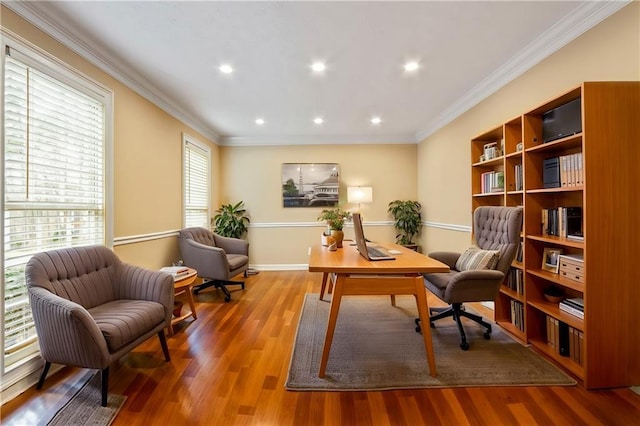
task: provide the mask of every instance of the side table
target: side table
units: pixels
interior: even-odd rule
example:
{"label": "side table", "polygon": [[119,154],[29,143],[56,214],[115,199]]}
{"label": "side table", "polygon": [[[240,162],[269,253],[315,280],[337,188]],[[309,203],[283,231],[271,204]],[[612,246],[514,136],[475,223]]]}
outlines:
{"label": "side table", "polygon": [[189,271],[187,274],[174,278],[175,297],[185,293],[186,295],[190,310],[178,317],[173,318],[171,322],[171,326],[168,327],[168,332],[169,336],[173,336],[173,325],[191,316],[194,320],[197,319],[196,309],[193,297],[192,290],[193,285],[197,276],[197,270],[188,267]]}

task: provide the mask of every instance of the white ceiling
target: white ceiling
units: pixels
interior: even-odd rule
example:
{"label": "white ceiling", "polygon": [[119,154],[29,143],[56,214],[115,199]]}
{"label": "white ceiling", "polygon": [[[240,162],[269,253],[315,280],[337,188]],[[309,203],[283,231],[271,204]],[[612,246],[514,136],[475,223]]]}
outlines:
{"label": "white ceiling", "polygon": [[[369,143],[416,143],[628,3],[624,2],[542,1],[402,2],[278,2],[96,1],[44,2],[10,2],[6,5],[164,109],[222,145]],[[309,67],[316,59],[327,62],[325,75],[314,75]],[[421,63],[417,73],[408,75],[401,66],[409,59]],[[232,64],[236,72],[223,76],[217,68],[224,63]],[[379,115],[383,122],[376,127],[369,122],[372,115]],[[312,123],[314,116],[322,116],[326,122],[320,126]],[[258,127],[254,122],[257,117],[264,117],[266,124]]]}

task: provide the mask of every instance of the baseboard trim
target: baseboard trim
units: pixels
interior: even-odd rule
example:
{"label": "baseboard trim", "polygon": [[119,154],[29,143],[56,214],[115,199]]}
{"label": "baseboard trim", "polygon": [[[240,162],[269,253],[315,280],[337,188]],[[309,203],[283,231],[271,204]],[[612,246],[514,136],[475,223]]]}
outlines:
{"label": "baseboard trim", "polygon": [[308,264],[250,264],[250,268],[254,269],[257,271],[297,271],[308,270]]}

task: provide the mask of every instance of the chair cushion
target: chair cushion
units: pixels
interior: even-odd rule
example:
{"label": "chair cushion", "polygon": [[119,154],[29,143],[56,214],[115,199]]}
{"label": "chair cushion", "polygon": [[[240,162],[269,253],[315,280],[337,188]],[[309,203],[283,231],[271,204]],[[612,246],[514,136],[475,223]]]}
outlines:
{"label": "chair cushion", "polygon": [[498,264],[500,256],[500,250],[482,250],[475,246],[471,246],[463,253],[461,255],[457,261],[455,266],[458,271],[476,270],[483,269],[495,269]]}
{"label": "chair cushion", "polygon": [[233,271],[249,263],[249,257],[245,255],[235,254],[227,254],[227,259],[229,263],[230,272],[231,271]]}
{"label": "chair cushion", "polygon": [[163,305],[156,302],[140,300],[116,300],[95,307],[89,310],[90,315],[94,318],[107,343],[108,348],[110,353],[113,353],[123,346],[135,340],[165,320],[165,313]]}

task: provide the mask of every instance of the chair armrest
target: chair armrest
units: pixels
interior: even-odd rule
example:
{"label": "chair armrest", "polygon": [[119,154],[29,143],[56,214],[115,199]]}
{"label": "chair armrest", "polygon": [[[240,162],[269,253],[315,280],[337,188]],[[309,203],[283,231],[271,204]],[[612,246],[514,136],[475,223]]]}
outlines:
{"label": "chair armrest", "polygon": [[455,270],[455,265],[457,261],[461,254],[454,252],[433,252],[429,253],[429,257],[439,261],[448,265],[450,269]]}
{"label": "chair armrest", "polygon": [[216,246],[221,247],[226,253],[233,254],[237,254],[248,255],[248,249],[249,245],[248,241],[241,239],[226,237],[216,234],[214,234],[215,242]]}
{"label": "chair armrest", "polygon": [[140,267],[124,263],[122,263],[118,274],[118,280],[117,284],[118,288],[117,294],[119,299],[140,300],[144,300],[157,302],[163,305],[165,309],[165,318],[167,322],[167,326],[170,325],[175,294],[173,277],[169,274],[163,272],[145,269]]}
{"label": "chair armrest", "polygon": [[191,239],[186,239],[181,248],[181,252],[183,260],[187,266],[197,270],[198,276],[207,278],[224,280],[228,279],[230,268],[226,253],[221,247],[214,247],[199,243]]}
{"label": "chair armrest", "polygon": [[505,276],[501,271],[493,270],[470,270],[457,273],[451,280],[447,286],[445,293],[445,300],[449,303],[456,303],[493,300],[494,299]]}
{"label": "chair armrest", "polygon": [[86,368],[104,369],[110,364],[110,356],[106,342],[97,325],[87,310],[80,305],[56,295],[41,287],[30,287],[29,292],[30,302],[39,342],[41,355],[46,361],[61,364]]}

